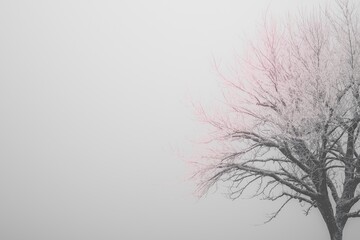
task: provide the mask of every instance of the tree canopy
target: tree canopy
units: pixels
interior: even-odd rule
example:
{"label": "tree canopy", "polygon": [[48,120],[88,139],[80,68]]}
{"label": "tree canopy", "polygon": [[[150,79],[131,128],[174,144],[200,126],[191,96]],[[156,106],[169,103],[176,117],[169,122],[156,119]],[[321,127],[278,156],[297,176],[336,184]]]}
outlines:
{"label": "tree canopy", "polygon": [[249,45],[248,56],[243,58],[232,78],[224,77],[224,91],[225,105],[222,111],[214,115],[209,114],[200,107],[201,119],[213,127],[211,149],[197,164],[196,177],[200,191],[204,193],[212,186],[220,181],[228,181],[231,198],[239,198],[246,190],[256,197],[260,197],[273,201],[282,199],[283,203],[269,220],[273,219],[290,200],[299,201],[307,213],[311,208],[318,208],[327,226],[332,239],[341,239],[344,226],[349,218],[360,217],[360,210],[353,207],[360,199],[360,144],[359,140],[360,126],[360,25],[358,8],[351,2],[344,0],[337,0],[334,9],[330,6],[308,12],[302,12],[298,17],[275,24],[267,19],[258,40]]}

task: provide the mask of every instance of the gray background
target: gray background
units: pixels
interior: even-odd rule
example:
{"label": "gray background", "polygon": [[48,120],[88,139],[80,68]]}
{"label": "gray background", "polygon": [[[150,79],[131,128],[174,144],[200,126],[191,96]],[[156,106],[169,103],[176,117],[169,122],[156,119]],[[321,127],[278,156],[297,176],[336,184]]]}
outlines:
{"label": "gray background", "polygon": [[[300,1],[272,0],[243,1],[239,0],[155,0],[81,1],[77,0],[47,1],[12,1],[0,0],[0,239],[34,239],[38,240],[65,239],[138,239],[225,240],[246,239],[252,240],[273,239],[328,239],[326,228],[316,211],[306,218],[296,204],[290,205],[276,220],[266,225],[256,226],[266,220],[266,214],[272,212],[277,205],[257,200],[229,201],[224,195],[224,188],[199,200],[192,193],[195,187],[187,180],[189,172],[185,161],[199,148],[194,142],[205,132],[203,126],[196,121],[190,101],[212,103],[220,100],[216,73],[211,62],[215,58],[224,65],[232,62],[235,50],[242,47],[243,36],[251,36],[267,6],[276,14],[284,14],[289,9],[295,9],[299,2],[306,4],[319,1]],[[356,220],[348,224],[345,239],[356,239],[360,232]]]}

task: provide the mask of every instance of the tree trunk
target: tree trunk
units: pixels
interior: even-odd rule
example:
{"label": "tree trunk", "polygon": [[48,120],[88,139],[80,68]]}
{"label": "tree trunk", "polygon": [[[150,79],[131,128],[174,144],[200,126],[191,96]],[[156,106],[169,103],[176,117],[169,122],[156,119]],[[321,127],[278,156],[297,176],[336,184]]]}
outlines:
{"label": "tree trunk", "polygon": [[330,233],[331,240],[342,240],[342,235],[343,237],[342,230],[338,229],[337,229],[333,229]]}
{"label": "tree trunk", "polygon": [[335,217],[334,214],[330,201],[327,197],[322,197],[324,198],[317,199],[318,209],[320,212],[326,224],[330,237],[331,240],[342,240],[343,230],[343,229],[345,222],[341,223],[339,216]]}

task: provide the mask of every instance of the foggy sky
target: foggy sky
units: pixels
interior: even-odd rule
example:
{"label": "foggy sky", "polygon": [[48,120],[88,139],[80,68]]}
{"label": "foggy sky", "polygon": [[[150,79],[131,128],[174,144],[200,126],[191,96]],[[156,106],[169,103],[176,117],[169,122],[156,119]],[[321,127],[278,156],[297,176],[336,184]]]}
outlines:
{"label": "foggy sky", "polygon": [[[236,49],[242,47],[243,37],[252,34],[267,7],[276,14],[286,13],[287,9],[295,9],[299,2],[308,3],[312,1],[260,0],[246,1],[236,0],[180,0],[137,0],[7,1],[0,1],[0,239],[12,240],[101,239],[213,240],[312,239],[328,239],[328,234],[319,214],[315,212],[305,217],[297,204],[290,205],[272,223],[261,225],[278,205],[256,200],[228,200],[224,194],[226,189],[211,192],[199,201],[192,193],[194,189],[193,183],[187,180],[188,170],[184,160],[197,149],[193,140],[199,138],[203,132],[201,124],[197,122],[190,101],[217,102],[219,94],[217,76],[212,63],[214,58],[225,65],[233,60]],[[355,219],[346,226],[345,239],[356,239],[360,232]]]}

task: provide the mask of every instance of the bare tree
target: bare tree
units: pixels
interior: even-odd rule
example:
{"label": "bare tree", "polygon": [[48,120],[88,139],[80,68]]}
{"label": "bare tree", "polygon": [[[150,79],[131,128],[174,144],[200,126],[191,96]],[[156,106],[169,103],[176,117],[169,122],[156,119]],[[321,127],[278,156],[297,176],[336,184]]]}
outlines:
{"label": "bare tree", "polygon": [[306,215],[312,207],[319,210],[326,224],[332,240],[342,240],[344,226],[350,218],[360,217],[360,210],[353,207],[360,199],[359,185],[360,181],[360,144],[358,140],[360,131],[360,58],[360,29],[358,11],[348,0],[337,0],[335,9],[327,8],[303,14],[294,20],[289,19],[282,25],[270,24],[267,20],[259,42],[251,44],[250,57],[245,58],[236,77],[225,78],[226,86],[224,93],[226,109],[214,116],[209,116],[206,111],[201,112],[202,118],[214,128],[211,154],[202,157],[207,160],[201,163],[197,172],[200,190],[204,193],[218,181],[229,182],[230,196],[235,199],[242,195],[246,189],[252,192],[253,197],[261,197],[273,201],[283,199],[283,203],[269,220],[274,219],[287,203],[293,200],[300,202],[305,209]]}

